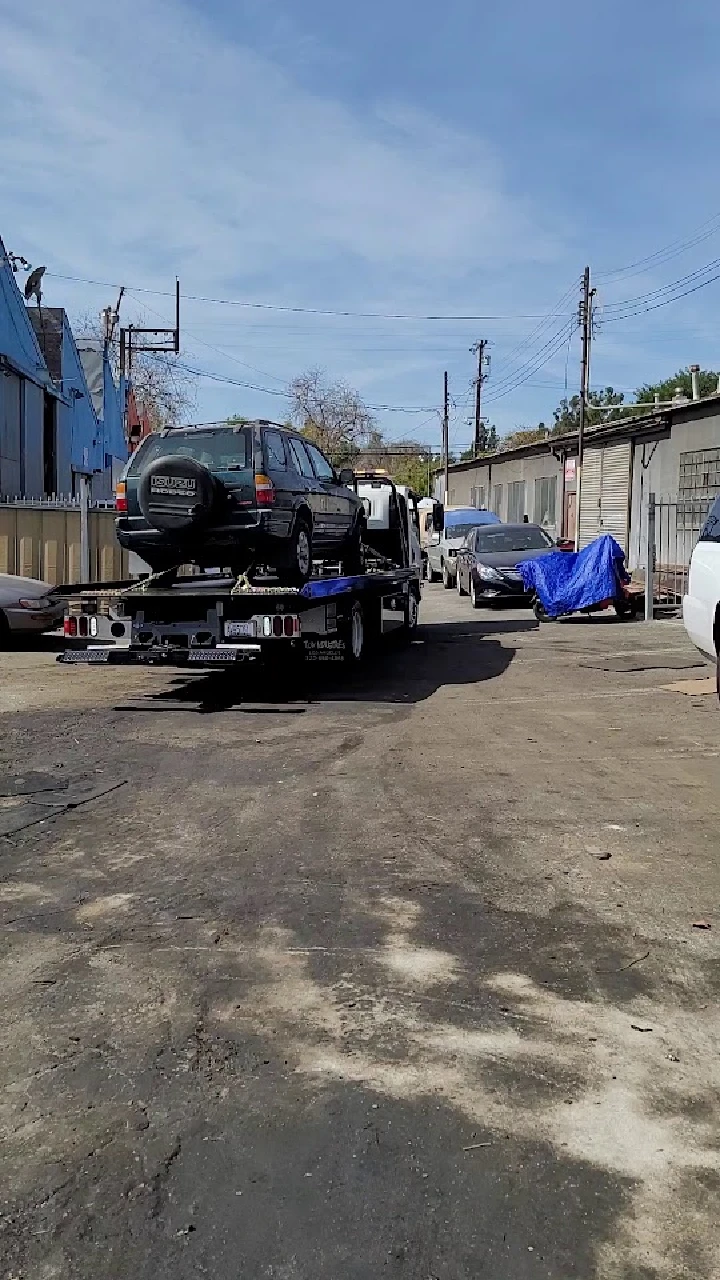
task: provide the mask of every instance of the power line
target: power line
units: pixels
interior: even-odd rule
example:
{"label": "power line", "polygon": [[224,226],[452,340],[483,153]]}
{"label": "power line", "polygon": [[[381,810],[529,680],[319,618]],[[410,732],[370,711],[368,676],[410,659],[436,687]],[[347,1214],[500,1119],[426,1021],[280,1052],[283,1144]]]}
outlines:
{"label": "power line", "polygon": [[[194,368],[178,360],[177,366],[198,377],[203,378],[227,385],[237,386],[260,393],[291,400],[293,396],[286,390],[280,390],[266,387],[243,380],[233,378],[207,370]],[[381,411],[412,414],[422,414],[426,415],[434,411],[428,406],[397,406],[386,404],[367,404],[367,408],[374,411]]]}
{"label": "power line", "polygon": [[607,279],[624,275],[630,275],[640,274],[649,267],[659,265],[678,256],[715,235],[720,229],[720,213],[716,213],[709,219],[700,225],[691,236],[683,240],[677,240],[647,256],[623,267],[596,273],[597,277]]}
{"label": "power line", "polygon": [[607,318],[607,324],[627,319],[659,309],[674,302],[690,295],[720,280],[720,271],[711,277],[682,292],[650,305],[643,306],[636,310],[620,314],[612,315]]}
{"label": "power line", "polygon": [[[288,305],[182,293],[183,300],[255,310],[338,318],[352,318],[426,322],[460,322],[497,321],[523,319],[542,319],[544,315],[532,314],[493,315],[459,314],[411,314],[324,309],[293,305]],[[77,277],[48,271],[47,276],[92,286],[113,289],[121,287],[112,282]],[[168,291],[128,285],[128,292],[164,297],[176,296]]]}

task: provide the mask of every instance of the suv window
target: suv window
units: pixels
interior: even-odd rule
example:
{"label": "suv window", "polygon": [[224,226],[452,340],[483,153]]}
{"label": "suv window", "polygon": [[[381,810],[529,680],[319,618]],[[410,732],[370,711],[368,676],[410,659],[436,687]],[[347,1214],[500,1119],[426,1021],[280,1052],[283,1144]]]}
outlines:
{"label": "suv window", "polygon": [[213,431],[199,430],[171,432],[167,435],[153,434],[147,437],[136,451],[129,463],[126,474],[130,477],[136,476],[146,465],[158,458],[168,456],[184,456],[191,457],[213,471],[244,470],[252,466],[252,448],[249,429],[243,428],[239,430],[229,428]]}
{"label": "suv window", "polygon": [[288,437],[288,443],[293,461],[298,472],[302,475],[308,478],[314,478],[314,472],[308,455],[301,441],[293,437]]}
{"label": "suv window", "polygon": [[320,479],[334,479],[334,473],[333,468],[321,452],[314,446],[308,443],[305,447],[310,457],[313,464],[316,476]]}
{"label": "suv window", "polygon": [[700,541],[705,541],[720,542],[720,496],[718,496],[714,502],[700,536]]}
{"label": "suv window", "polygon": [[287,465],[283,436],[279,431],[267,430],[264,433],[265,455],[268,469],[286,471]]}

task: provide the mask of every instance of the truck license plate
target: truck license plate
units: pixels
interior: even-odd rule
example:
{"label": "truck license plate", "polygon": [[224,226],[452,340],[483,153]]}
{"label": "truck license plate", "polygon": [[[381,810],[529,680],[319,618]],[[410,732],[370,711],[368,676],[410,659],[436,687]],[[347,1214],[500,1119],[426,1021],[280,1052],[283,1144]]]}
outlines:
{"label": "truck license plate", "polygon": [[226,639],[237,638],[255,638],[255,625],[254,621],[226,621],[224,630]]}

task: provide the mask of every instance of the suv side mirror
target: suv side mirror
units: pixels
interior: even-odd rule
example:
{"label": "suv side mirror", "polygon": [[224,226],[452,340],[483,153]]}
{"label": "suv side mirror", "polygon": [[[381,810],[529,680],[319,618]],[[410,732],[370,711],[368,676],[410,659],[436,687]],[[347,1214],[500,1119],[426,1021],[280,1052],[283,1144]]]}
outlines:
{"label": "suv side mirror", "polygon": [[342,485],[347,486],[351,486],[354,484],[355,478],[353,469],[349,467],[344,467],[340,469],[338,476],[338,482]]}
{"label": "suv side mirror", "polygon": [[443,504],[438,503],[433,507],[432,518],[433,529],[439,534],[441,534],[444,526],[444,508]]}

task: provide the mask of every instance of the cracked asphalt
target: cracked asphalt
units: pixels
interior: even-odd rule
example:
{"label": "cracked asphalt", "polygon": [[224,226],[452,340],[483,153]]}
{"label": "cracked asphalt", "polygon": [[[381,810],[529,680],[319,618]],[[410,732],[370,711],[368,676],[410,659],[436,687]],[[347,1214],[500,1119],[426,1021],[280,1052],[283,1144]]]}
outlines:
{"label": "cracked asphalt", "polygon": [[349,679],[326,670],[281,691],[253,673],[231,686],[224,676],[57,667],[50,644],[0,654],[0,899],[2,938],[0,1275],[7,1280],[128,1279],[423,1280],[565,1280],[718,1280],[717,1205],[720,1186],[719,1066],[720,713],[714,696],[685,696],[662,686],[706,674],[678,622],[620,624],[603,616],[538,627],[528,612],[478,613],[439,586],[426,589],[418,641]]}

